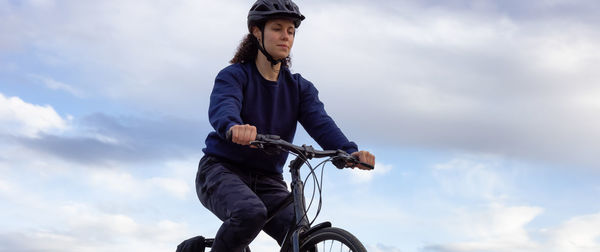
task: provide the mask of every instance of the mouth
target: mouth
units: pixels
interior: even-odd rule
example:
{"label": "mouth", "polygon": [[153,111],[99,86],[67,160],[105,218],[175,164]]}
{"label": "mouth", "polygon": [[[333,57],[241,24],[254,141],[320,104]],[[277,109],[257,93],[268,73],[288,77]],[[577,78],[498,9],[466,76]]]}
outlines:
{"label": "mouth", "polygon": [[288,47],[289,46],[282,44],[280,44],[276,46],[287,49]]}

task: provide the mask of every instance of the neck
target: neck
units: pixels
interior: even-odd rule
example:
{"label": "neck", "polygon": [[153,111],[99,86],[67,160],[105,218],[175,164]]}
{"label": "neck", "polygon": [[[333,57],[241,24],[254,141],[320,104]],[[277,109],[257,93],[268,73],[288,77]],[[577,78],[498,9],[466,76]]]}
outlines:
{"label": "neck", "polygon": [[277,65],[272,65],[270,61],[259,51],[255,61],[257,68],[262,76],[266,79],[270,81],[277,81],[278,76],[281,65],[281,63],[275,64]]}

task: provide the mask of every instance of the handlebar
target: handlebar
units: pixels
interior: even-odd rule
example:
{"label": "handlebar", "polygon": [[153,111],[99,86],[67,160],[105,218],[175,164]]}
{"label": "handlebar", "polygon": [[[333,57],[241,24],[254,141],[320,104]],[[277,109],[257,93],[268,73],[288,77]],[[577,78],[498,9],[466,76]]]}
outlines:
{"label": "handlebar", "polygon": [[[330,157],[333,159],[331,161],[337,168],[341,169],[345,167],[353,167],[357,165],[361,165],[371,170],[374,169],[374,166],[361,162],[357,157],[353,156],[342,150],[317,150],[309,145],[298,146],[288,142],[275,135],[269,135],[257,134],[255,140],[250,142],[250,145],[254,146],[267,152],[268,153],[273,152],[284,151],[291,152],[306,158],[306,159]],[[231,132],[228,130],[226,137],[227,141],[231,141],[232,139]]]}

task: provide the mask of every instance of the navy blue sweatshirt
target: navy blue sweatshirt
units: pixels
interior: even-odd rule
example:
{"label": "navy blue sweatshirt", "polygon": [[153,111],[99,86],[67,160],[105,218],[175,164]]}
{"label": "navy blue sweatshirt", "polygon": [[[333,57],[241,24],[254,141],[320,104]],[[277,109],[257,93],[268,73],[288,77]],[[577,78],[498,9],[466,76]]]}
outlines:
{"label": "navy blue sweatshirt", "polygon": [[323,149],[330,150],[342,149],[350,154],[358,150],[357,145],[349,141],[337,126],[331,117],[325,112],[323,103],[318,99],[318,92],[312,83],[303,78],[300,74],[292,74],[287,67],[282,67],[276,82],[267,80],[260,74],[254,62],[231,65],[220,71],[216,78],[214,87],[210,97],[209,120],[215,130],[206,137],[206,146],[203,150],[205,154],[216,156],[225,159],[246,169],[254,169],[269,173],[281,173],[287,157],[287,153],[276,155],[269,155],[260,150],[229,142],[225,138],[227,130],[234,125],[248,124],[256,126],[258,134],[267,134],[278,135],[287,142],[292,142],[298,121],[309,134]]}

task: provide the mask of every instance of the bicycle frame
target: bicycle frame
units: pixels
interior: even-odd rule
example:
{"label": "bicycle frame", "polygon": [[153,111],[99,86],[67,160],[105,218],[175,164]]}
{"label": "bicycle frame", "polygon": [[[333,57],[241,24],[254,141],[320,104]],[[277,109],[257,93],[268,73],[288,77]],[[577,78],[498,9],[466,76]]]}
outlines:
{"label": "bicycle frame", "polygon": [[[360,164],[373,170],[373,166],[361,162],[356,158],[341,150],[327,150],[319,151],[310,146],[305,145],[297,146],[285,141],[274,135],[259,135],[250,144],[262,149],[267,145],[276,146],[275,151],[285,151],[296,154],[296,158],[290,162],[289,166],[292,180],[291,183],[291,194],[273,211],[267,214],[268,218],[266,222],[268,222],[280,212],[291,204],[293,204],[295,216],[293,224],[287,232],[280,250],[282,252],[299,252],[302,238],[306,237],[315,231],[332,226],[330,222],[326,222],[318,224],[312,227],[306,215],[306,207],[304,193],[304,184],[300,176],[300,170],[304,163],[313,158],[334,157],[340,158],[331,160],[334,165],[340,169],[348,165],[348,161],[352,164]],[[231,133],[227,132],[227,139],[231,142]]]}

